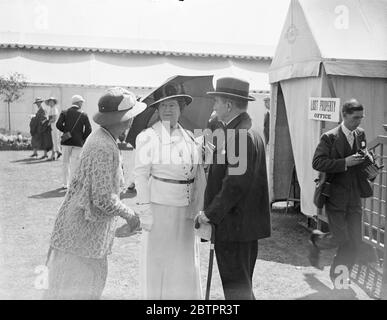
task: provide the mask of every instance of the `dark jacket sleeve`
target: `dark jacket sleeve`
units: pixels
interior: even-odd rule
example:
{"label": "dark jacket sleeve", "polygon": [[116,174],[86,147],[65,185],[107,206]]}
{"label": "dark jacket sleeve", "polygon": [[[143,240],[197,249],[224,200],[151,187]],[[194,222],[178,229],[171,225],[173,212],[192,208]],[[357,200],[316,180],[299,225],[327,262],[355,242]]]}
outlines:
{"label": "dark jacket sleeve", "polygon": [[[218,224],[222,221],[226,214],[230,213],[233,207],[235,207],[238,202],[247,192],[250,185],[250,180],[253,176],[255,163],[253,162],[260,158],[254,155],[255,147],[251,137],[248,133],[247,138],[247,153],[246,170],[243,174],[237,175],[230,175],[230,169],[235,168],[240,164],[238,163],[234,165],[227,163],[227,172],[223,180],[221,189],[212,201],[205,211],[205,213],[212,223]],[[239,150],[237,141],[239,141],[239,137],[236,137],[236,145],[235,149]]]}
{"label": "dark jacket sleeve", "polygon": [[92,130],[90,122],[89,123],[89,119],[87,115],[88,114],[84,114],[84,127],[83,140],[86,140],[87,138],[90,134]]}
{"label": "dark jacket sleeve", "polygon": [[329,136],[325,134],[323,134],[314,154],[312,165],[314,169],[321,172],[330,173],[335,173],[344,172],[346,169],[345,162],[345,158],[335,158],[337,159],[331,158],[330,152],[333,146],[333,143]]}
{"label": "dark jacket sleeve", "polygon": [[64,112],[61,112],[58,119],[56,123],[56,126],[59,131],[64,132],[65,128],[65,119]]}
{"label": "dark jacket sleeve", "polygon": [[265,143],[268,144],[269,140],[270,123],[270,113],[268,112],[266,112],[264,118],[264,131]]}

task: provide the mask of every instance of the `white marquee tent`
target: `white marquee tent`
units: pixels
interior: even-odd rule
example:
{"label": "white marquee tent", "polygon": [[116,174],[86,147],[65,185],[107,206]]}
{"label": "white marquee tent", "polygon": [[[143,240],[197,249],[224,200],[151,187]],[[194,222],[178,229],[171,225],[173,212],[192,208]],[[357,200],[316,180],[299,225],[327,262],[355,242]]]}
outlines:
{"label": "white marquee tent", "polygon": [[383,132],[382,124],[387,122],[387,0],[292,0],[278,45],[269,72],[269,78],[272,88],[271,117],[270,174],[272,200],[287,198],[293,165],[295,166],[301,191],[301,211],[307,215],[316,215],[316,209],[313,204],[314,180],[318,174],[311,168],[312,158],[322,132],[334,127],[337,123],[308,120],[308,105],[309,97],[337,97],[341,99],[341,103],[350,98],[357,98],[365,107],[365,118],[362,124],[369,142]]}

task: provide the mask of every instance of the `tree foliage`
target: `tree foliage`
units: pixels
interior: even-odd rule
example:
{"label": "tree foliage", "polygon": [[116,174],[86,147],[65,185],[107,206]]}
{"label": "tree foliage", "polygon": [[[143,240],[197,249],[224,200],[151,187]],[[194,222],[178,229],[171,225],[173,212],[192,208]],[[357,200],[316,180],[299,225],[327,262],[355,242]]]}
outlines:
{"label": "tree foliage", "polygon": [[17,100],[22,96],[23,92],[23,90],[27,85],[25,78],[21,73],[16,72],[8,76],[0,76],[0,95],[4,97],[4,102],[9,103],[11,103]]}

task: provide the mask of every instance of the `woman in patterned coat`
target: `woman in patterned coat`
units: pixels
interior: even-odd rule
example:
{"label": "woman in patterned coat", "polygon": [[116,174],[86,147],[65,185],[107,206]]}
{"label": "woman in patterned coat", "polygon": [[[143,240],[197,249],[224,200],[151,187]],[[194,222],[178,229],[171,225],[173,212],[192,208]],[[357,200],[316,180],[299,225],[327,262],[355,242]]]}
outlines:
{"label": "woman in patterned coat", "polygon": [[101,127],[89,136],[83,148],[79,166],[75,172],[64,201],[59,210],[52,233],[50,245],[51,256],[48,264],[49,270],[49,286],[45,299],[99,299],[103,291],[107,275],[107,255],[110,254],[115,234],[116,224],[118,216],[126,220],[132,231],[136,230],[140,223],[138,216],[132,209],[124,205],[120,199],[120,193],[124,186],[121,155],[116,142],[119,135],[130,127],[131,119],[145,109],[145,105],[136,101],[135,95],[123,88],[115,88],[109,90],[98,102],[99,112],[95,114],[93,119]]}

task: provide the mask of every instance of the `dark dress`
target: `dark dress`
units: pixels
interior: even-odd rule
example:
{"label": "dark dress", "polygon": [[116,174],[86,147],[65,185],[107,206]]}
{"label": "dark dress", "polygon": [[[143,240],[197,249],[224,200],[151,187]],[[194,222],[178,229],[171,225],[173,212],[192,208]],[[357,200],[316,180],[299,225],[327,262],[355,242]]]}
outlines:
{"label": "dark dress", "polygon": [[53,146],[51,134],[51,126],[49,125],[48,118],[44,109],[40,107],[35,116],[37,124],[37,133],[38,137],[36,138],[37,144],[37,149],[42,150],[48,151],[52,149]]}
{"label": "dark dress", "polygon": [[38,121],[36,115],[32,117],[29,125],[30,127],[31,141],[31,145],[32,149],[36,150],[40,148],[41,141],[40,140],[40,135],[38,132]]}

